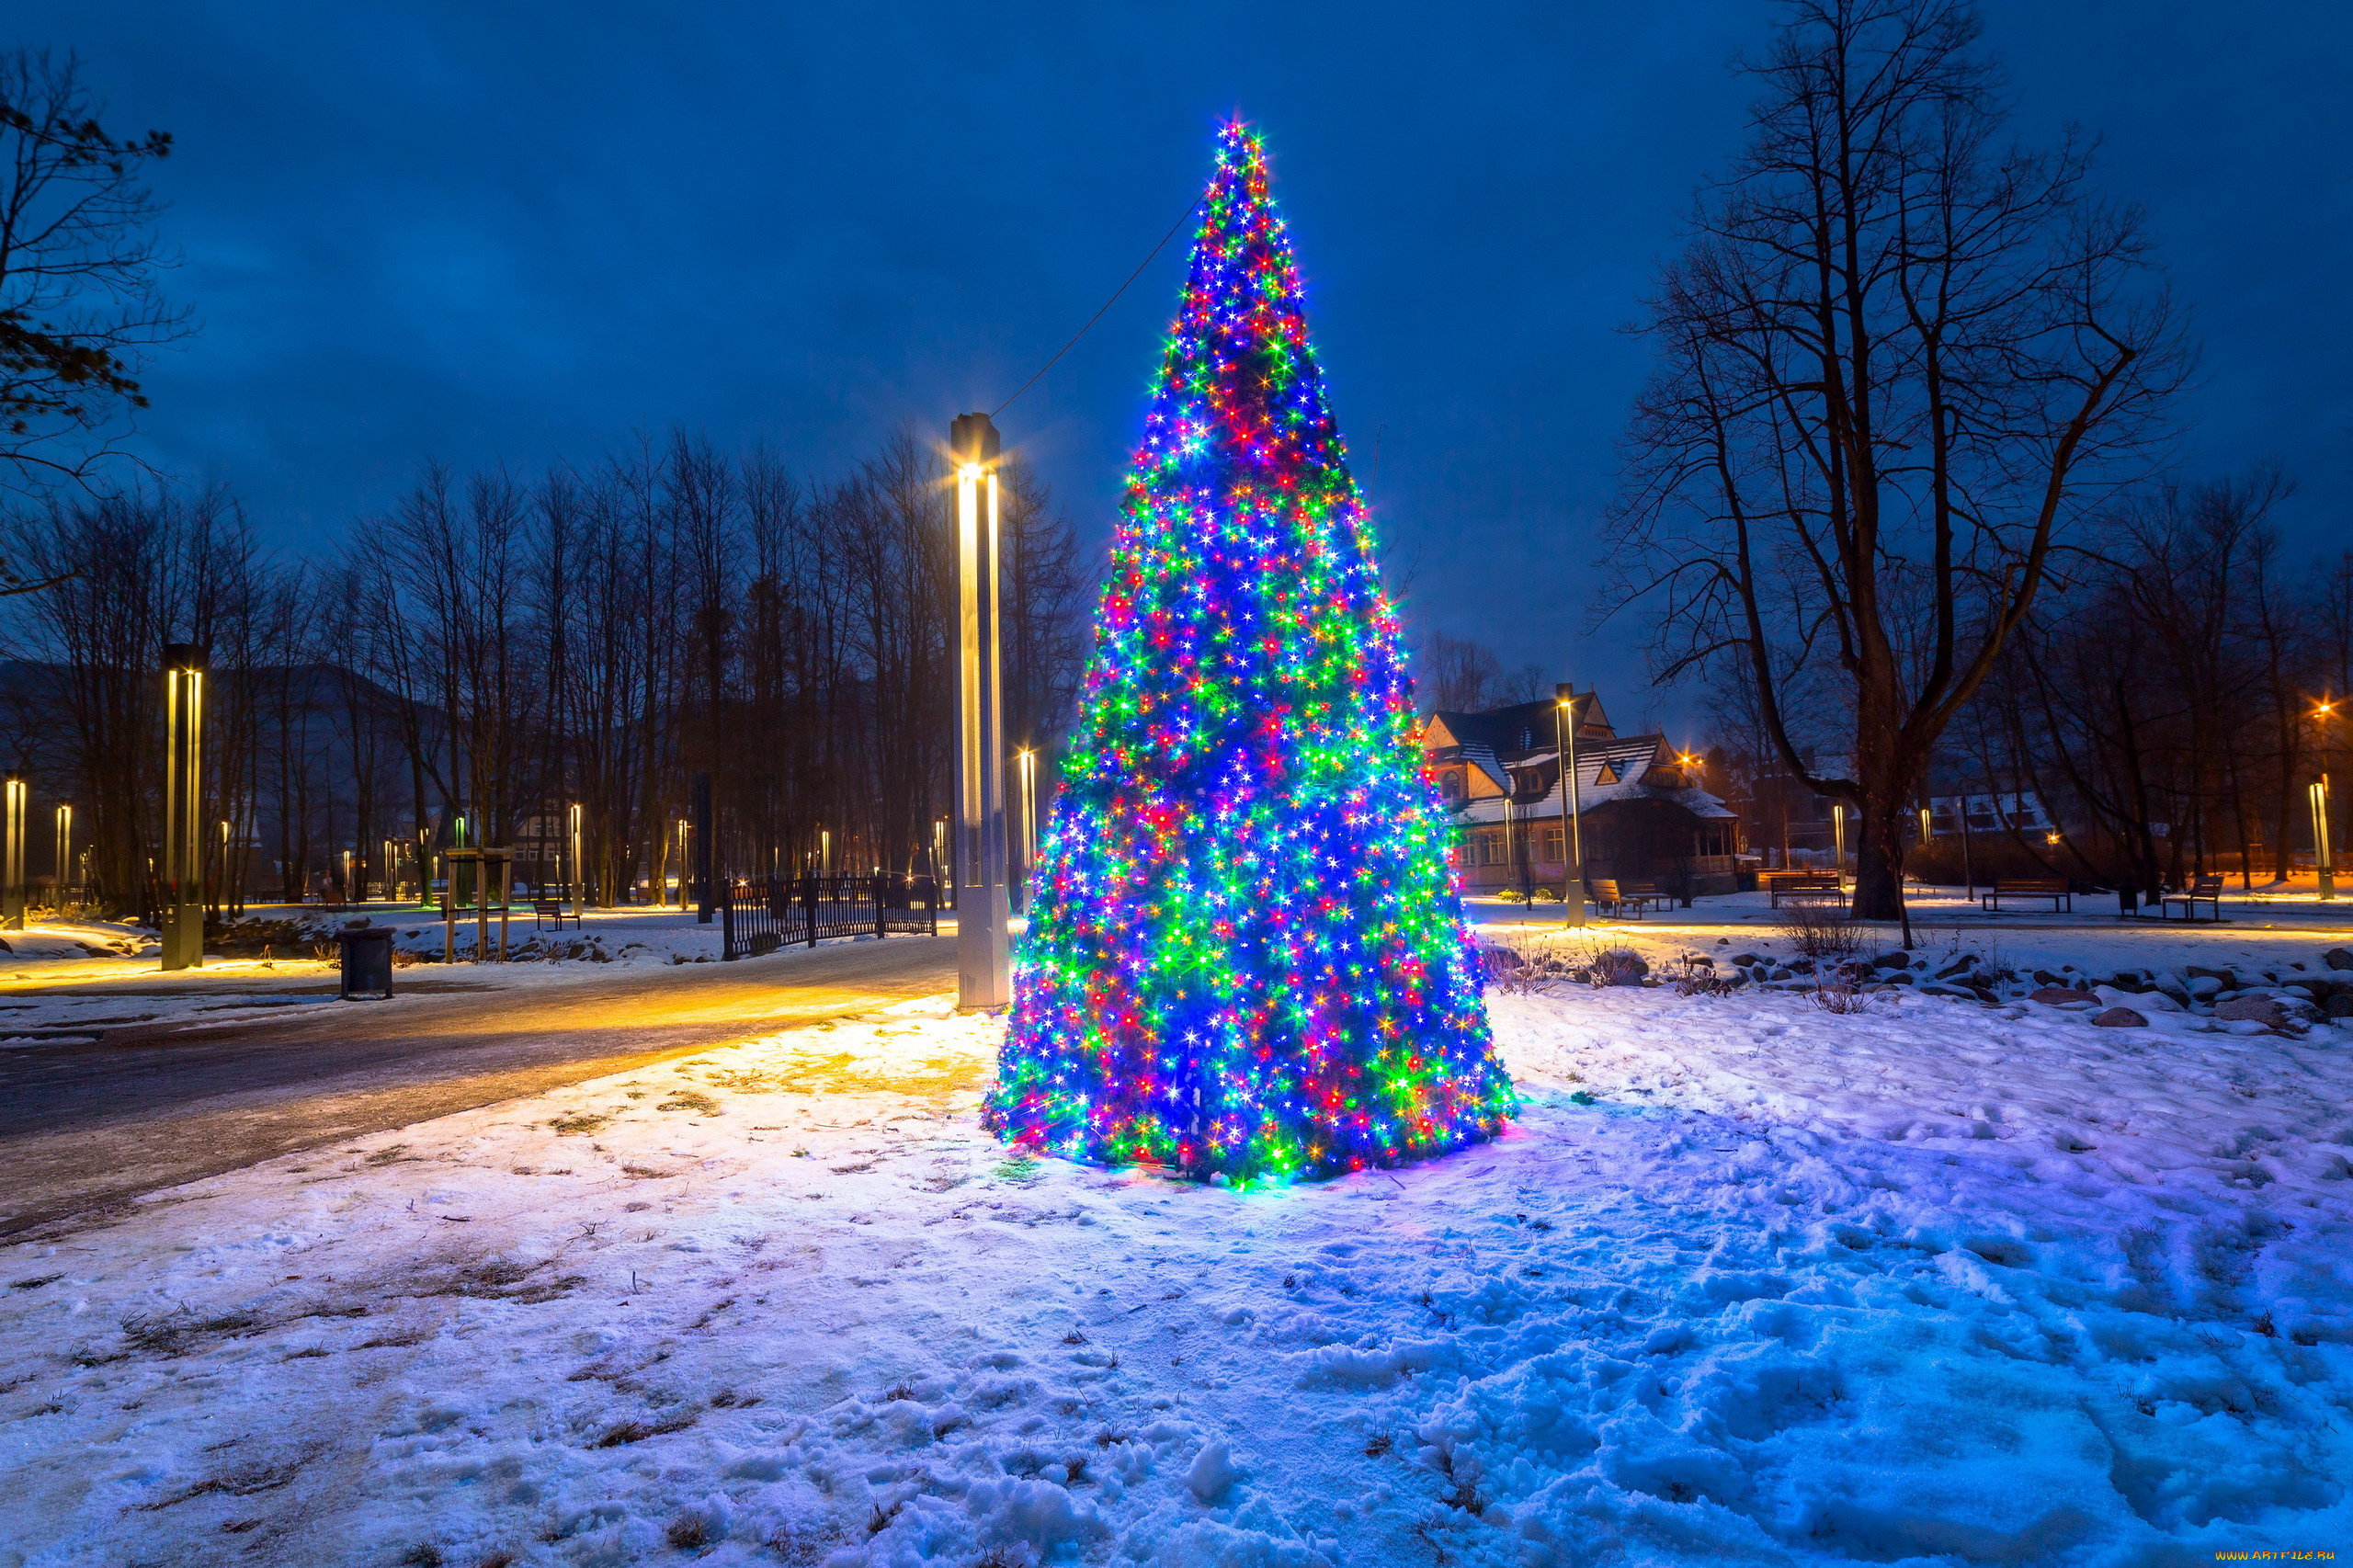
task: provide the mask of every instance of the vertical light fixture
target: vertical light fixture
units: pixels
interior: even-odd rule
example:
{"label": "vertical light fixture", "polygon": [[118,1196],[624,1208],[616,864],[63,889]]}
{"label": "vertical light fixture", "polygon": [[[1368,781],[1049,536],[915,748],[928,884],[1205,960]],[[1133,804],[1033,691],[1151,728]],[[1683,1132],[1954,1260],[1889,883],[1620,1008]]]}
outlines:
{"label": "vertical light fixture", "polygon": [[72,822],[73,809],[70,803],[62,803],[56,809],[56,897],[61,914],[65,907],[67,888],[73,873]]}
{"label": "vertical light fixture", "polygon": [[950,447],[956,467],[960,652],[960,732],[956,867],[960,1004],[966,1010],[1004,1008],[1011,1001],[1007,933],[1009,923],[1000,705],[997,433],[988,415],[967,413],[951,422]]}
{"label": "vertical light fixture", "polygon": [[1035,751],[1025,748],[1018,752],[1022,796],[1022,843],[1021,875],[1025,889],[1033,873],[1036,852]]}
{"label": "vertical light fixture", "polygon": [[1561,756],[1561,786],[1569,837],[1563,880],[1564,926],[1580,927],[1586,924],[1581,835],[1581,779],[1577,777],[1574,746],[1575,721],[1574,708],[1575,697],[1573,683],[1564,683],[1557,688],[1556,725]]}
{"label": "vertical light fixture", "polygon": [[1847,809],[1844,801],[1834,801],[1832,811],[1834,833],[1834,872],[1839,879],[1842,888],[1844,884],[1846,856],[1845,850]]}
{"label": "vertical light fixture", "polygon": [[173,643],[165,648],[166,684],[166,737],[165,856],[161,877],[164,903],[160,967],[168,971],[201,966],[203,936],[200,812],[203,686],[209,660],[206,649],[196,643]]}
{"label": "vertical light fixture", "polygon": [[570,805],[568,811],[568,824],[571,850],[571,867],[575,921],[585,915],[585,886],[582,858],[583,822],[582,806],[576,802]]}
{"label": "vertical light fixture", "polygon": [[2335,897],[2333,853],[2328,817],[2328,781],[2325,774],[2308,789],[2313,817],[2313,838],[2319,899],[2331,902]]}
{"label": "vertical light fixture", "polygon": [[28,785],[24,779],[12,773],[6,778],[5,831],[5,850],[0,852],[0,922],[6,929],[22,930],[26,924],[25,837],[27,827]]}

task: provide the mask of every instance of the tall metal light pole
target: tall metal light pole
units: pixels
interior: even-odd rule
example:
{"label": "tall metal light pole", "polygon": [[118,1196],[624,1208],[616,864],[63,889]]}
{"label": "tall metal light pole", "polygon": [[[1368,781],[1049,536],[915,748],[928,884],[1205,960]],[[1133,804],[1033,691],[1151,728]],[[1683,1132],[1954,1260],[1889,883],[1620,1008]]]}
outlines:
{"label": "tall metal light pole", "polygon": [[1562,762],[1561,787],[1567,835],[1563,892],[1565,926],[1581,927],[1587,922],[1584,886],[1581,831],[1581,782],[1576,774],[1574,745],[1574,685],[1565,683],[1557,687],[1556,728]]}
{"label": "tall metal light pole", "polygon": [[69,880],[73,873],[72,826],[73,809],[70,803],[62,803],[56,809],[56,857],[57,904],[62,915],[64,908]]}
{"label": "tall metal light pole", "polygon": [[1036,851],[1036,819],[1035,789],[1036,756],[1035,750],[1025,748],[1017,752],[1022,796],[1022,828],[1020,872],[1025,892],[1033,872]]}
{"label": "tall metal light pole", "polygon": [[166,684],[166,736],[165,854],[161,869],[165,907],[161,949],[161,969],[168,971],[201,966],[204,916],[202,901],[200,800],[203,685],[209,660],[207,649],[196,643],[173,643],[165,648]]}
{"label": "tall metal light pole", "polygon": [[28,784],[21,778],[11,773],[5,781],[5,849],[0,849],[0,922],[6,929],[22,930],[26,924],[25,839],[27,827]]}
{"label": "tall metal light pole", "polygon": [[2328,781],[2325,773],[2308,790],[2313,816],[2313,838],[2319,898],[2325,902],[2335,898],[2333,851],[2328,816]]}
{"label": "tall metal light pole", "polygon": [[585,916],[585,885],[582,857],[582,805],[573,802],[568,810],[571,853],[571,865],[575,922]]}
{"label": "tall metal light pole", "polygon": [[1008,946],[1009,907],[1000,703],[997,432],[986,414],[966,414],[951,422],[950,448],[956,468],[960,650],[960,731],[956,864],[960,1003],[967,1010],[1003,1008],[1011,1002]]}

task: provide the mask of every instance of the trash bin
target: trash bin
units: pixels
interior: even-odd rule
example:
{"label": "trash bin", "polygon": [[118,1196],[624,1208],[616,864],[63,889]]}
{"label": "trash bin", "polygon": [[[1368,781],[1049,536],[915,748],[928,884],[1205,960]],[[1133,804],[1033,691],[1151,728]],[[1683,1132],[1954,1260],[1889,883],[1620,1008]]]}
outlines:
{"label": "trash bin", "polygon": [[336,933],[341,949],[341,999],[366,999],[391,998],[392,989],[393,928],[353,924]]}

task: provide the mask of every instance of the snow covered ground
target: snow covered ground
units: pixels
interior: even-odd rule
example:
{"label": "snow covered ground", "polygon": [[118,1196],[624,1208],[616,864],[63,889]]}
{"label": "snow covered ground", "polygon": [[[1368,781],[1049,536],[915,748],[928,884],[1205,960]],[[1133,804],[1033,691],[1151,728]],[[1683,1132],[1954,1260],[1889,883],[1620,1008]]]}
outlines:
{"label": "snow covered ground", "polygon": [[[55,1231],[0,1250],[0,1564],[1132,1563],[1192,1568],[1630,1562],[2156,1564],[2353,1542],[2353,1033],[2094,1028],[2081,1011],[1892,992],[1839,1015],[1797,993],[1751,987],[1726,997],[1631,987],[1492,998],[1498,1036],[1528,1102],[1503,1141],[1397,1171],[1245,1194],[1010,1155],[975,1126],[996,1026],[919,1003],[284,1159],[158,1195],[115,1223]],[[2237,934],[2254,963],[2315,962],[2309,939]],[[2027,962],[2124,963],[2057,929]]]}

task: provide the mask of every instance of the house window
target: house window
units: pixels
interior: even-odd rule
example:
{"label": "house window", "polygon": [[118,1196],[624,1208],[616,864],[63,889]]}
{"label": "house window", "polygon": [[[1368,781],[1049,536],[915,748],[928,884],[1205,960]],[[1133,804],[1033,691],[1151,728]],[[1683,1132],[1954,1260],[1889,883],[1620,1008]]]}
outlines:
{"label": "house window", "polygon": [[1605,760],[1601,765],[1597,775],[1596,784],[1614,784],[1621,781],[1622,774],[1614,763]]}
{"label": "house window", "polygon": [[1439,786],[1442,799],[1449,803],[1459,802],[1464,796],[1464,784],[1462,771],[1459,768],[1448,768],[1439,775]]}

